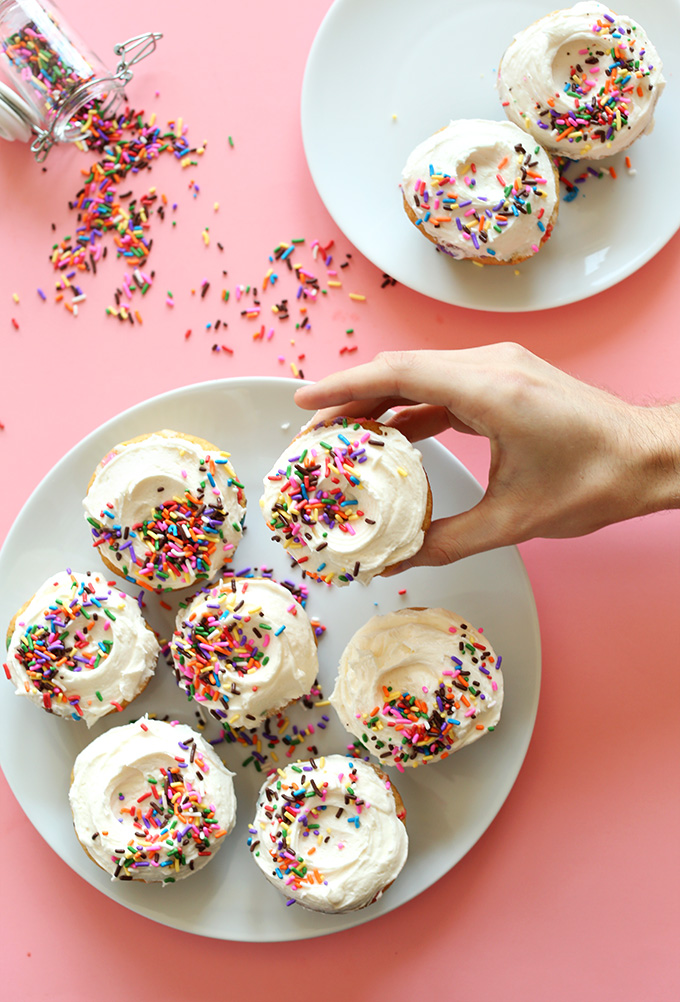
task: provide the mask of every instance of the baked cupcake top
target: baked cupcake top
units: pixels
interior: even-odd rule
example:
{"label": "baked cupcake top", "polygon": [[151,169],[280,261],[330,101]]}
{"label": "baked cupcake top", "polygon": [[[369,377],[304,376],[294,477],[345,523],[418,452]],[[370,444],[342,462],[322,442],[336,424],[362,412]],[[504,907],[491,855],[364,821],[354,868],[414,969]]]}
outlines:
{"label": "baked cupcake top", "polygon": [[537,252],[549,229],[559,197],[554,168],[546,152],[513,123],[474,119],[455,120],[419,144],[409,156],[402,173],[401,184],[405,204],[418,227],[452,257],[503,261],[518,260]]}
{"label": "baked cupcake top", "polygon": [[405,609],[372,618],[352,637],[341,657],[338,677],[330,701],[343,724],[384,765],[414,766],[439,760],[475,741],[499,723],[503,699],[501,662],[482,633],[471,627],[468,621],[446,610],[434,609]]}
{"label": "baked cupcake top", "polygon": [[187,725],[167,723],[145,717],[133,723],[110,729],[92,742],[76,757],[69,797],[77,836],[92,859],[115,879],[168,883],[180,879],[203,867],[211,859],[235,825],[236,803],[231,774],[205,740]]}
{"label": "baked cupcake top", "polygon": [[274,532],[274,539],[282,544],[310,577],[344,586],[354,579],[365,584],[389,566],[413,555],[423,544],[425,522],[429,523],[430,492],[420,453],[398,430],[384,425],[341,418],[304,429],[280,457],[264,481],[264,493],[260,502],[267,524]]}
{"label": "baked cupcake top", "polygon": [[229,454],[216,449],[207,442],[167,430],[116,446],[99,464],[83,502],[87,519],[92,527],[93,542],[106,562],[130,580],[157,591],[187,587],[198,581],[210,579],[232,557],[241,538],[246,503],[242,484],[238,480],[229,460]]}
{"label": "baked cupcake top", "polygon": [[373,902],[401,871],[408,854],[408,838],[403,821],[403,805],[399,809],[389,779],[362,761],[340,755],[331,755],[324,758],[294,763],[270,776],[260,789],[254,821],[249,828],[248,844],[255,861],[269,881],[288,897],[288,904],[296,902],[315,910],[340,913],[361,908]]}
{"label": "baked cupcake top", "polygon": [[45,581],[27,604],[14,618],[8,645],[6,673],[15,685],[17,694],[26,695],[46,710],[59,716],[85,721],[89,727],[109,712],[119,710],[139,693],[153,673],[158,659],[159,646],[153,633],[146,625],[136,601],[118,590],[99,573],[65,570]]}
{"label": "baked cupcake top", "polygon": [[517,34],[503,56],[498,73],[498,90],[508,118],[529,132],[552,152],[573,159],[598,159],[626,149],[640,134],[652,130],[655,105],[665,84],[660,57],[641,26],[630,17],[615,13],[606,6],[595,2],[581,2],[571,8],[554,11]]}
{"label": "baked cupcake top", "polygon": [[287,588],[270,579],[256,578],[238,579],[233,577],[201,592],[178,613],[171,649],[178,684],[194,699],[204,704],[209,711],[232,727],[255,728],[264,717],[311,690],[318,671],[317,649],[313,630],[306,612]]}

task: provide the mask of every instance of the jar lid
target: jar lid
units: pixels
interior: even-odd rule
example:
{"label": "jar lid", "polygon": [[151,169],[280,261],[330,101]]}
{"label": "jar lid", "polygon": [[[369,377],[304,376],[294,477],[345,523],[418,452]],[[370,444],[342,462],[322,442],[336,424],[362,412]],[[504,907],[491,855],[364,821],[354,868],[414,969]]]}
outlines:
{"label": "jar lid", "polygon": [[10,141],[16,140],[27,142],[33,134],[33,126],[39,124],[35,113],[18,93],[0,81],[0,138]]}

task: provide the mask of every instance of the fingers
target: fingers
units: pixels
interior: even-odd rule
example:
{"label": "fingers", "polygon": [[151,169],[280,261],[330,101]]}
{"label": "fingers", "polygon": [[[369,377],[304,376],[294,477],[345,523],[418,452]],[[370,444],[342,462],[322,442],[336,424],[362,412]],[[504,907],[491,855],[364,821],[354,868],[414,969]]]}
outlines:
{"label": "fingers", "polygon": [[385,572],[386,577],[416,566],[441,566],[487,550],[524,541],[527,537],[513,531],[511,521],[503,510],[486,495],[475,507],[458,515],[434,521],[426,534],[422,548],[414,556]]}
{"label": "fingers", "polygon": [[307,410],[340,406],[343,410],[350,402],[357,401],[371,402],[374,407],[379,400],[412,401],[441,405],[447,405],[451,395],[451,363],[446,357],[466,353],[456,352],[413,351],[409,352],[392,352],[379,355],[372,362],[330,375],[315,384],[300,387],[295,396],[296,403]]}
{"label": "fingers", "polygon": [[[404,400],[382,397],[378,397],[371,399],[353,401],[337,406],[320,408],[310,420],[310,424],[316,424],[322,421],[331,420],[337,417],[369,418],[374,419],[380,418],[390,408],[403,404]],[[297,392],[295,399],[298,406],[306,406],[298,401]]]}
{"label": "fingers", "polygon": [[405,407],[389,418],[385,423],[399,431],[412,442],[417,442],[451,428],[463,433],[476,434],[478,433],[451,414],[447,408],[427,405]]}

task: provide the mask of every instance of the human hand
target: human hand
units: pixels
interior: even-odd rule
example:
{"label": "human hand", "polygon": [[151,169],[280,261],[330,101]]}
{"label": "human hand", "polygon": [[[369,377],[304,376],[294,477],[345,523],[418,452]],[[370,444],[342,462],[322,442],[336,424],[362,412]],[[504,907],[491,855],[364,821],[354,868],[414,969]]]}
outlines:
{"label": "human hand", "polygon": [[680,410],[677,405],[653,408],[635,406],[569,375],[515,344],[505,343],[464,350],[383,352],[371,362],[327,377],[296,392],[296,404],[306,409],[324,408],[315,419],[344,415],[352,417],[376,417],[392,406],[404,407],[386,422],[414,442],[449,428],[489,438],[491,452],[488,487],[481,501],[469,511],[432,522],[420,552],[394,570],[416,565],[439,565],[499,546],[515,544],[538,536],[552,538],[584,535],[613,522],[680,504]]}

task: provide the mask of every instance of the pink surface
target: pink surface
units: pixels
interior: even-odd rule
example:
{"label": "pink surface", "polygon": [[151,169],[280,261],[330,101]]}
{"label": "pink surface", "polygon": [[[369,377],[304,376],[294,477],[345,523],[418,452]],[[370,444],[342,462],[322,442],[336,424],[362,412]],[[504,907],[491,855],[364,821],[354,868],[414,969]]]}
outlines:
{"label": "pink surface", "polygon": [[[192,142],[208,144],[196,168],[163,161],[134,185],[140,195],[150,183],[179,207],[153,226],[155,287],[137,303],[144,325],[120,324],[104,312],[124,271],[113,258],[83,285],[88,297],[76,319],[53,301],[54,277],[48,258],[51,245],[75,227],[67,205],[90,158],[72,149],[53,151],[44,174],[22,144],[1,145],[3,266],[0,275],[0,458],[4,489],[0,497],[0,540],[32,490],[60,457],[94,427],[136,402],[179,385],[228,375],[291,375],[291,362],[311,378],[371,357],[382,348],[460,347],[512,338],[573,373],[640,402],[677,398],[680,366],[677,314],[680,256],[679,237],[627,282],[583,303],[531,316],[486,314],[441,305],[399,286],[381,289],[382,275],[350,246],[325,212],[307,172],[300,136],[299,97],[306,55],[329,0],[301,7],[278,3],[203,5],[190,37],[185,6],[121,0],[107,16],[83,0],[63,0],[69,16],[102,55],[112,43],[149,28],[166,33],[157,54],[141,66],[129,93],[133,104],[162,121],[182,116]],[[576,541],[534,541],[521,548],[533,586],[542,627],[544,675],[537,725],[525,765],[507,802],[485,836],[447,876],[410,903],[366,926],[301,945],[294,982],[330,1000],[363,997],[411,998],[420,985],[460,1000],[676,1000],[680,995],[677,959],[678,897],[678,680],[680,525],[677,512],[633,521]],[[8,997],[28,1000],[114,998],[155,981],[166,998],[186,998],[187,986],[259,998],[290,971],[290,946],[227,943],[193,937],[142,919],[96,892],[62,863],[33,829],[2,779],[3,976]],[[264,298],[262,319],[241,318],[236,285],[261,285],[273,247],[298,236],[307,240],[294,256],[326,283],[326,269],[311,257],[311,241],[334,242],[335,263],[351,261],[340,273],[343,284],[309,307],[312,331],[296,330],[297,305],[286,323],[275,320],[269,306],[287,295],[293,305],[297,285],[282,267],[280,285]],[[485,444],[451,434],[444,440],[482,482],[488,454]],[[232,291],[228,305],[219,301],[222,288]],[[219,317],[229,328],[205,329]],[[265,320],[265,339],[252,338]]]}

